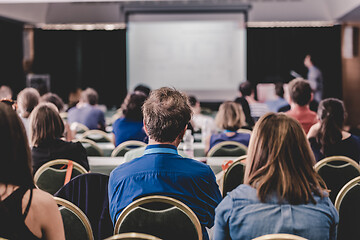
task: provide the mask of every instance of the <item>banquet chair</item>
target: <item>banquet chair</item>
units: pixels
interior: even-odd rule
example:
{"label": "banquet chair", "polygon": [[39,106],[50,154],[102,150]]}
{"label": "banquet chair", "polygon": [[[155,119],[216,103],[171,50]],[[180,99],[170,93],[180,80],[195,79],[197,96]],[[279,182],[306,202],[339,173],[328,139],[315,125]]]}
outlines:
{"label": "banquet chair", "polygon": [[151,235],[147,234],[131,232],[132,233],[127,233],[117,234],[105,239],[106,240],[161,240],[161,239]]}
{"label": "banquet chair", "polygon": [[290,234],[268,234],[252,239],[253,240],[307,240],[307,239],[296,235]]}
{"label": "banquet chair", "polygon": [[337,238],[340,240],[345,239],[347,240],[360,239],[360,232],[358,228],[360,224],[360,204],[359,206],[360,198],[360,176],[353,179],[346,184],[340,191],[336,198],[335,203],[335,207],[338,211],[339,215],[339,220]]}
{"label": "banquet chair", "polygon": [[70,128],[73,132],[77,134],[81,134],[89,130],[89,128],[83,124],[76,122],[74,122],[70,124]]}
{"label": "banquet chair", "polygon": [[245,164],[242,162],[246,159],[246,155],[243,155],[234,161],[225,171],[223,178],[223,186],[222,190],[223,196],[224,198],[227,194],[227,192],[229,192],[236,188],[238,186],[243,183],[245,171]]}
{"label": "banquet chair", "polygon": [[109,137],[107,133],[101,130],[86,130],[80,137],[80,139],[89,139],[97,143],[104,142],[112,142],[111,138]]}
{"label": "banquet chair", "polygon": [[66,200],[56,197],[54,198],[59,207],[60,215],[61,213],[65,234],[65,239],[74,240],[94,240],[93,235],[90,223],[88,219],[84,213],[76,206],[70,202]]}
{"label": "banquet chair", "polygon": [[136,200],[124,209],[119,216],[115,224],[114,234],[133,232],[143,233],[152,235],[162,239],[167,239],[178,240],[182,239],[193,240],[202,240],[202,231],[200,223],[194,212],[187,206],[183,203],[175,199],[165,196],[155,196],[147,196]]}
{"label": "banquet chair", "polygon": [[83,139],[78,140],[83,146],[86,150],[87,154],[87,156],[104,156],[103,150],[93,141],[92,140],[83,138]]}
{"label": "banquet chair", "polygon": [[207,157],[224,156],[239,156],[246,155],[247,153],[248,148],[245,145],[238,142],[232,141],[224,141],[222,142],[221,142],[212,147],[207,154]]}
{"label": "banquet chair", "polygon": [[53,195],[55,193],[72,178],[78,175],[82,174],[87,173],[87,170],[79,164],[70,160],[64,159],[57,159],[48,162],[42,165],[36,172],[34,176],[34,182],[37,187]]}
{"label": "banquet chair", "polygon": [[128,140],[130,141],[126,141],[120,144],[112,151],[111,156],[111,157],[124,156],[127,151],[128,153],[128,151],[139,147],[143,147],[147,145],[146,143],[140,141],[132,140]]}
{"label": "banquet chair", "polygon": [[317,173],[321,176],[325,183],[327,187],[331,191],[329,194],[330,199],[334,204],[337,195],[343,186],[352,179],[360,175],[360,167],[358,163],[351,159],[347,157],[343,156],[331,156],[324,159],[315,164],[314,168]]}

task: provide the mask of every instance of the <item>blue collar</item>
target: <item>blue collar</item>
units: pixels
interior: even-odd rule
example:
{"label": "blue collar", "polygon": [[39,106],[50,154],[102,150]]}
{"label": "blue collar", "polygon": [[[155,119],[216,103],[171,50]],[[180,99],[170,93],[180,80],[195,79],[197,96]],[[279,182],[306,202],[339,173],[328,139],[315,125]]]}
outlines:
{"label": "blue collar", "polygon": [[177,149],[174,145],[164,144],[158,144],[154,145],[148,145],[145,150],[144,155],[151,154],[161,153],[172,154],[178,155],[178,153]]}
{"label": "blue collar", "polygon": [[233,133],[237,131],[233,131],[227,130],[225,128],[224,133],[228,133],[233,132]]}

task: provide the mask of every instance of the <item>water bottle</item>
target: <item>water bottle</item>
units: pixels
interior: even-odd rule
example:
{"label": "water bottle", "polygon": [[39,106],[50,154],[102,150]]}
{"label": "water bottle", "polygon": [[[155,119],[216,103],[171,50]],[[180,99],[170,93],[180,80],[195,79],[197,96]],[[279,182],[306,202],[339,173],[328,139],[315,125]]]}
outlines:
{"label": "water bottle", "polygon": [[183,138],[184,144],[183,150],[185,154],[191,158],[195,157],[194,156],[194,137],[192,135],[191,130],[187,129]]}

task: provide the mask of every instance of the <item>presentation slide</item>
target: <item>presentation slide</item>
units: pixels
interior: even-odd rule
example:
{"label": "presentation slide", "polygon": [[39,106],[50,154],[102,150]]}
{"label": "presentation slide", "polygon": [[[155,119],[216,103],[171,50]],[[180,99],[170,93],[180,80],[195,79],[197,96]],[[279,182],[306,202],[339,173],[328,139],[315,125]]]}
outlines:
{"label": "presentation slide", "polygon": [[246,79],[246,28],[243,13],[236,14],[130,14],[127,31],[127,71],[128,87],[130,91],[138,84],[145,84],[154,89],[165,86],[172,87],[190,94],[196,95],[201,101],[217,101],[232,100],[236,97],[238,85]]}

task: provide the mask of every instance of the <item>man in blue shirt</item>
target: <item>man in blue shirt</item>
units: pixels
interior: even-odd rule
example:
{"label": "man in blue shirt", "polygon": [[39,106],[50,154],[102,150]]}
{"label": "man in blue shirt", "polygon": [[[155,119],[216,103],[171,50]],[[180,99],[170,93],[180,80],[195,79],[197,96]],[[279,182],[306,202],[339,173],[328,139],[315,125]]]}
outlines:
{"label": "man in blue shirt", "polygon": [[149,144],[145,150],[144,155],[129,162],[119,166],[111,173],[109,183],[109,196],[110,214],[114,224],[122,210],[133,201],[141,197],[148,195],[163,195],[175,198],[181,201],[191,208],[197,216],[202,226],[204,239],[209,239],[205,227],[211,228],[214,223],[214,210],[218,204],[222,199],[214,174],[209,166],[195,160],[181,157],[177,151],[177,147],[180,143],[186,130],[192,114],[187,97],[181,93],[173,89],[167,88],[161,88],[153,91],[143,106],[144,122],[144,128],[149,137]]}

